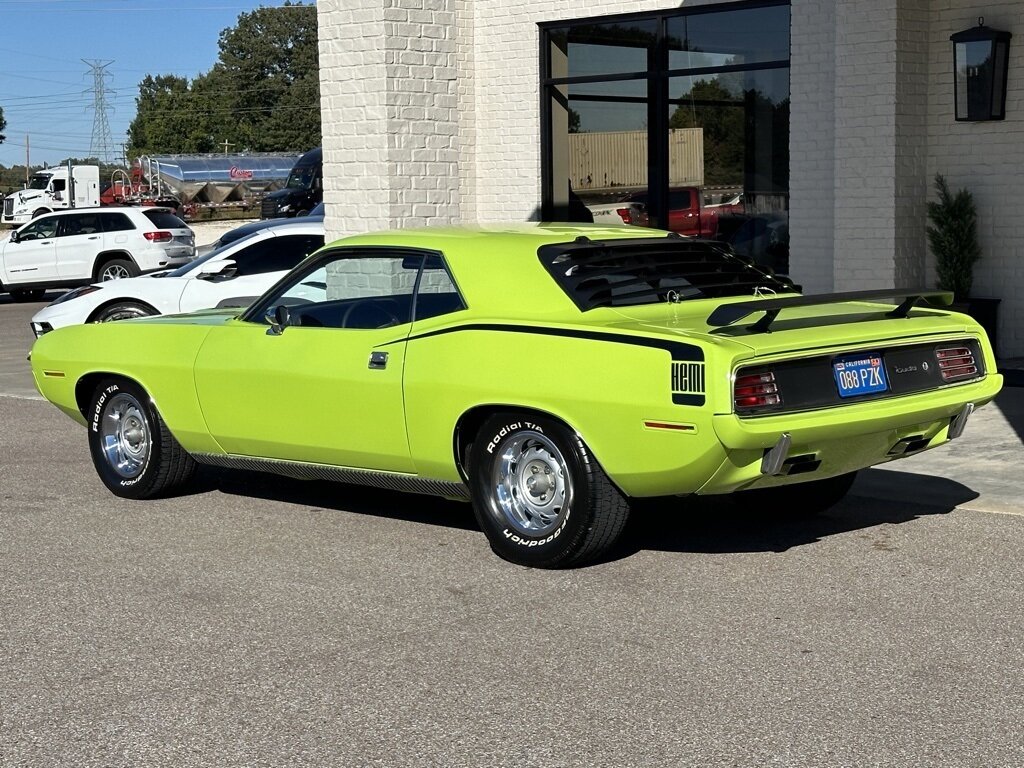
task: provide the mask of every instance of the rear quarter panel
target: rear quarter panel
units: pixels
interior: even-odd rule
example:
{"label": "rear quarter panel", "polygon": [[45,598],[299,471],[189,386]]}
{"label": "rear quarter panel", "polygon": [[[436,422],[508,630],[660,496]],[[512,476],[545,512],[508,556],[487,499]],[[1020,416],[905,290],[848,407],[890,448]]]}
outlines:
{"label": "rear quarter panel", "polygon": [[[458,481],[453,440],[461,416],[481,406],[496,411],[530,409],[554,416],[576,430],[614,482],[629,495],[647,496],[696,491],[725,458],[713,431],[710,405],[682,405],[672,402],[672,357],[666,349],[541,333],[469,329],[416,338],[431,329],[427,322],[414,327],[406,352],[405,393],[410,448],[418,472],[425,476]],[[681,423],[693,428],[685,432],[646,428],[645,421]],[[559,326],[560,331],[600,332],[596,328]],[[542,332],[546,326],[520,325]],[[476,318],[472,324],[490,324]]]}

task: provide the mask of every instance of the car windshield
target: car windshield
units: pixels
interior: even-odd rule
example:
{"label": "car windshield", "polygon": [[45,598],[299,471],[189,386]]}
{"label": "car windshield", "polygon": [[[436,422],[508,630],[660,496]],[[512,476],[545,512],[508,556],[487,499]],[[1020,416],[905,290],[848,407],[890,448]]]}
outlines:
{"label": "car windshield", "polygon": [[178,277],[187,276],[202,265],[218,257],[230,248],[233,249],[239,244],[255,237],[260,232],[254,232],[244,237],[229,243],[222,245],[216,249],[172,271],[159,274],[164,277]]}
{"label": "car windshield", "polygon": [[735,254],[724,244],[670,237],[599,242],[582,238],[573,243],[545,246],[539,250],[540,260],[558,284],[580,309],[585,311],[598,307],[625,306],[694,299],[753,295],[757,293],[792,293],[793,288]]}
{"label": "car windshield", "polygon": [[310,189],[312,185],[315,173],[315,166],[298,166],[292,169],[287,182],[287,188],[292,189]]}

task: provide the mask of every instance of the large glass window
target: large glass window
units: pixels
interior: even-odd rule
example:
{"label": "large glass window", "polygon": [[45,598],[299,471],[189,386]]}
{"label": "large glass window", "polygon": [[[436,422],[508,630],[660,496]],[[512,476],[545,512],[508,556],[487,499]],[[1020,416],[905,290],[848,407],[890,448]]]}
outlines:
{"label": "large glass window", "polygon": [[717,6],[574,23],[544,24],[542,30],[544,199],[543,212],[545,219],[653,226],[689,235],[725,241],[757,264],[788,272],[789,66],[790,9],[787,2]]}

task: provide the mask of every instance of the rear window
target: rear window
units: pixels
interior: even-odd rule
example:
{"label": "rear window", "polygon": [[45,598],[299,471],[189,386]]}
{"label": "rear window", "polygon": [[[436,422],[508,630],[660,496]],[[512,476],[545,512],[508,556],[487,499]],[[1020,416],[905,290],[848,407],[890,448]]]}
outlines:
{"label": "rear window", "polygon": [[143,213],[157,228],[164,229],[180,229],[187,228],[187,224],[180,218],[169,211],[161,210],[144,210]]}
{"label": "rear window", "polygon": [[136,228],[127,215],[115,212],[100,212],[100,218],[105,232],[128,231]]}
{"label": "rear window", "polygon": [[626,306],[696,299],[793,292],[793,288],[733,253],[727,245],[669,236],[665,238],[622,240],[602,242],[581,238],[572,243],[545,246],[539,249],[540,260],[556,282],[582,311],[605,306]]}

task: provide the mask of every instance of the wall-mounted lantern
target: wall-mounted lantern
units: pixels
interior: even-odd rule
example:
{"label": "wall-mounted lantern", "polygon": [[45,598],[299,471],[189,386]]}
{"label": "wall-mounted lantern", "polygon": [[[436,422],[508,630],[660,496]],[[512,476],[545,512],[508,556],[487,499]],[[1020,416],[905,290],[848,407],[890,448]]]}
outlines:
{"label": "wall-mounted lantern", "polygon": [[982,16],[977,27],[951,35],[954,52],[955,120],[960,121],[1004,120],[1007,83],[1009,42],[1012,37],[1011,33],[986,27]]}

